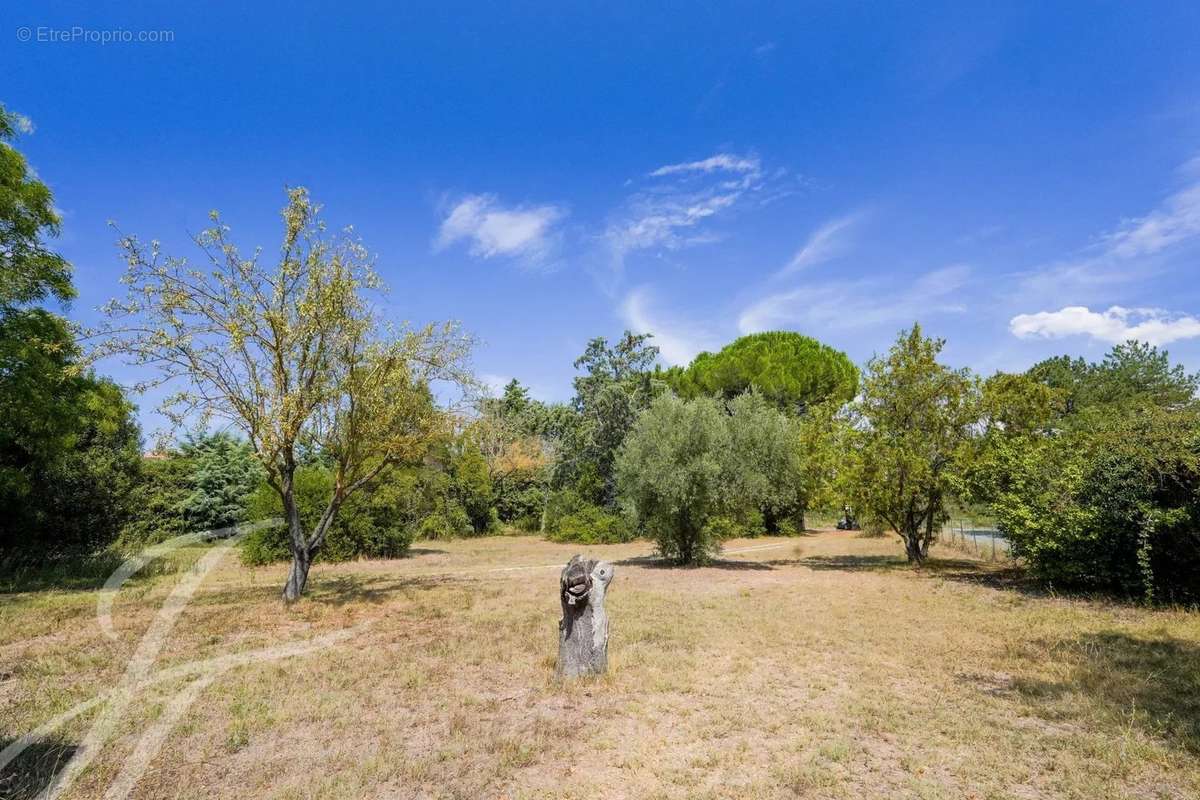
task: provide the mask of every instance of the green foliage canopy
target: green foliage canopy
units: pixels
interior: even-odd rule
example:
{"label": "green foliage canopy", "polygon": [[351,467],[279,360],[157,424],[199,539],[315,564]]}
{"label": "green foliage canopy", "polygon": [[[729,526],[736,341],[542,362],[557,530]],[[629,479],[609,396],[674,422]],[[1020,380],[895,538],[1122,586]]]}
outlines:
{"label": "green foliage canopy", "polygon": [[858,369],[845,354],[800,333],[777,331],[744,335],[716,353],[700,353],[687,368],[668,370],[661,374],[676,392],[686,398],[716,394],[729,400],[753,388],[779,408],[791,412],[801,412],[810,405],[830,401],[846,403],[856,395],[859,381]]}
{"label": "green foliage canopy", "polygon": [[638,418],[621,451],[616,468],[621,497],[629,512],[656,542],[661,556],[686,564],[704,564],[719,551],[720,541],[709,522],[730,509],[729,464],[725,460],[731,450],[727,416],[720,402],[713,398],[702,397],[687,401],[668,393],[654,400],[647,411]]}
{"label": "green foliage canopy", "polygon": [[851,488],[855,508],[868,519],[882,520],[892,527],[904,541],[909,562],[923,563],[930,544],[945,517],[947,502],[953,490],[954,470],[979,418],[978,386],[968,370],[954,370],[937,361],[944,340],[923,337],[919,324],[901,334],[886,356],[870,360],[860,399],[854,406],[855,428]]}

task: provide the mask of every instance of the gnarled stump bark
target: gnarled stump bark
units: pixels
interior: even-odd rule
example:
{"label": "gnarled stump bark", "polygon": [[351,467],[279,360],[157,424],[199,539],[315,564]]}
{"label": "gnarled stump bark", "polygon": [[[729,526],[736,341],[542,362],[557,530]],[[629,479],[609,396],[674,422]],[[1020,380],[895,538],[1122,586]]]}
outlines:
{"label": "gnarled stump bark", "polygon": [[608,617],[605,608],[605,595],[614,575],[613,564],[575,555],[568,563],[560,575],[560,598],[563,616],[559,624],[559,650],[556,674],[560,678],[571,678],[592,674],[601,674],[607,671]]}

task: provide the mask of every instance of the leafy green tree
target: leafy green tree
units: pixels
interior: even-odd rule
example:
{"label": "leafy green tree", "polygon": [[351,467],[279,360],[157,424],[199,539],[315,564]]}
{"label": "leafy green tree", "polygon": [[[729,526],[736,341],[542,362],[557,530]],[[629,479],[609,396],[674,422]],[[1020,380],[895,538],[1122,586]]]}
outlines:
{"label": "leafy green tree", "polygon": [[185,457],[191,459],[193,471],[190,480],[192,490],[181,506],[187,525],[194,530],[214,530],[233,526],[244,520],[246,497],[257,488],[262,479],[262,472],[248,443],[225,432],[188,437],[181,448]]}
{"label": "leafy green tree", "polygon": [[945,341],[923,337],[919,324],[911,329],[901,334],[886,356],[869,361],[860,399],[853,407],[857,428],[856,445],[859,451],[852,483],[854,506],[870,518],[884,521],[902,537],[909,562],[922,564],[936,532],[946,517],[946,506],[953,487],[954,469],[979,418],[977,383],[967,370],[952,370],[936,360]]}
{"label": "leafy green tree", "polygon": [[1171,365],[1168,353],[1148,344],[1132,340],[1113,347],[1100,363],[1090,364],[1080,358],[1061,356],[1045,360],[1032,367],[1026,374],[1030,378],[1060,392],[1064,401],[1064,412],[1070,414],[1113,404],[1137,404],[1147,402],[1161,407],[1185,404],[1193,400],[1200,385],[1200,376],[1187,373],[1181,365]]}
{"label": "leafy green tree", "polygon": [[804,469],[804,455],[801,450],[800,427],[797,421],[781,412],[758,393],[751,391],[737,397],[727,403],[729,436],[728,441],[729,450],[725,465],[730,499],[743,506],[741,520],[748,520],[747,511],[759,516],[766,533],[795,532],[804,530],[804,513],[808,506],[809,490]]}
{"label": "leafy green tree", "polygon": [[792,332],[764,332],[741,337],[715,353],[700,353],[687,368],[667,370],[661,376],[684,398],[716,394],[731,400],[752,388],[783,410],[798,414],[810,405],[831,401],[844,403],[856,396],[859,378],[858,370],[845,354],[806,336]]}
{"label": "leafy green tree", "polygon": [[18,133],[31,129],[26,120],[0,107],[0,557],[40,561],[93,550],[111,542],[129,512],[127,498],[138,470],[138,430],[132,419],[132,409],[116,386],[85,371],[70,326],[61,316],[31,304],[52,300],[64,303],[74,296],[69,262],[46,246],[46,238],[58,235],[60,222],[48,187],[34,176],[22,155],[11,144]]}
{"label": "leafy green tree", "polygon": [[[243,257],[214,211],[213,227],[194,237],[205,258],[205,269],[195,269],[186,259],[163,256],[156,241],[146,246],[130,235],[121,239],[128,266],[126,299],[112,302],[98,355],[125,354],[135,365],[157,369],[160,380],[180,387],[162,409],[177,424],[220,418],[236,426],[247,437],[265,471],[268,484],[279,496],[289,531],[292,567],[282,595],[289,602],[303,594],[311,565],[343,506],[356,492],[378,484],[394,467],[419,462],[449,421],[433,402],[430,382],[471,383],[463,365],[471,341],[450,324],[398,331],[382,322],[366,294],[382,287],[364,246],[348,234],[330,237],[305,189],[290,189],[283,213],[284,233],[278,263],[270,268],[257,253]],[[319,453],[330,461],[334,485],[321,514],[307,524],[296,502],[295,474],[305,452]]]}
{"label": "leafy green tree", "polygon": [[1170,602],[1191,603],[1200,597],[1200,475],[1200,407],[1192,397],[1194,380],[1152,347],[1130,343],[1118,346],[1101,362],[1093,365],[1063,357],[1042,362],[1023,376],[996,375],[984,384],[985,428],[963,473],[965,490],[974,501],[986,503],[1017,554],[1041,580],[1060,586],[1098,589]]}
{"label": "leafy green tree", "polygon": [[61,220],[55,210],[50,189],[32,173],[24,157],[11,144],[19,133],[32,130],[28,120],[7,110],[0,103],[0,311],[6,311],[16,306],[38,302],[51,298],[66,301],[76,296],[71,280],[71,267],[66,259],[46,246],[44,238],[58,236]]}
{"label": "leafy green tree", "polygon": [[184,516],[184,505],[193,491],[192,480],[194,465],[191,459],[177,452],[160,457],[142,459],[140,470],[129,497],[130,513],[119,534],[116,544],[121,551],[139,551],[145,547],[190,532]]}
{"label": "leafy green tree", "polygon": [[730,468],[726,458],[732,449],[726,411],[716,399],[703,397],[688,402],[668,393],[654,400],[647,411],[638,418],[621,450],[616,467],[620,496],[628,512],[655,541],[662,556],[684,564],[700,564],[709,561],[720,549],[720,536],[714,522],[732,508]]}
{"label": "leafy green tree", "polygon": [[459,505],[467,513],[473,532],[478,535],[489,532],[495,529],[498,523],[496,511],[493,505],[492,483],[487,464],[478,446],[467,437],[463,437],[461,450],[454,459],[453,468],[454,495]]}
{"label": "leafy green tree", "polygon": [[78,424],[71,435],[69,449],[40,455],[28,465],[28,476],[18,504],[8,509],[0,533],[3,549],[19,560],[41,562],[94,552],[112,543],[131,514],[130,498],[140,472],[140,433],[132,415],[132,407],[114,383],[87,375],[79,377],[73,397]]}
{"label": "leafy green tree", "polygon": [[527,389],[515,379],[509,382],[499,398],[486,398],[479,403],[480,416],[471,424],[466,433],[478,446],[487,462],[494,504],[499,519],[528,531],[540,530],[547,492],[564,428],[561,417],[574,418],[574,412],[567,406],[550,406],[530,397]]}
{"label": "leafy green tree", "polygon": [[577,424],[563,426],[560,469],[557,481],[559,485],[571,484],[592,503],[609,507],[615,506],[616,492],[615,463],[618,450],[637,419],[663,387],[653,376],[650,369],[658,355],[658,349],[649,343],[651,335],[636,335],[628,331],[612,346],[603,336],[591,340],[584,353],[573,364],[585,373],[574,380],[575,395],[572,404],[578,416]]}

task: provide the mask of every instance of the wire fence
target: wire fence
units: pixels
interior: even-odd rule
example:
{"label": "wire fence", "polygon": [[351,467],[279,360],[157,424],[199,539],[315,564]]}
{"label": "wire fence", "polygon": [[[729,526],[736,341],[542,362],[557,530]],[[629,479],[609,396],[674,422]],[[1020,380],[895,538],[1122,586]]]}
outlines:
{"label": "wire fence", "polygon": [[992,526],[980,523],[970,518],[951,518],[942,528],[938,537],[938,542],[993,561],[1011,559],[1011,554],[1008,541],[1002,533]]}

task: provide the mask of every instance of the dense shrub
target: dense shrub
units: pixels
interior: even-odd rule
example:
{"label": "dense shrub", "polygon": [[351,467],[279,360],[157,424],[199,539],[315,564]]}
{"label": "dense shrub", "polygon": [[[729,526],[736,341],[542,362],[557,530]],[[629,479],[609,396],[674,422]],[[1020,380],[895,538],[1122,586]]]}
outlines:
{"label": "dense shrub", "polygon": [[1131,343],[1116,347],[1098,365],[1064,358],[1042,362],[1023,376],[996,376],[984,386],[990,424],[964,474],[967,493],[985,504],[1011,542],[1012,552],[1025,560],[1035,575],[1057,586],[1106,590],[1159,602],[1200,603],[1200,407],[1194,398],[1198,382],[1153,347]]}
{"label": "dense shrub", "polygon": [[40,563],[92,554],[111,545],[131,517],[133,493],[141,471],[139,430],[132,416],[132,407],[114,383],[87,375],[72,379],[71,396],[65,411],[74,416],[63,442],[40,451],[23,450],[27,438],[21,433],[11,439],[7,436],[24,428],[37,428],[47,423],[45,419],[0,420],[0,460],[6,467],[23,461],[21,468],[0,469],[0,561],[12,563]]}
{"label": "dense shrub", "polygon": [[193,460],[178,453],[173,453],[164,458],[143,459],[139,476],[131,493],[129,518],[121,531],[116,544],[119,550],[131,552],[190,532],[184,516],[184,506],[192,492]]}
{"label": "dense shrub", "polygon": [[474,534],[474,527],[468,513],[455,503],[451,502],[445,504],[425,517],[420,523],[418,530],[419,538],[428,539],[449,539],[467,536]]}
{"label": "dense shrub", "polygon": [[554,541],[587,544],[600,544],[625,542],[634,539],[635,532],[626,519],[619,515],[607,512],[596,506],[588,504],[576,511],[560,518],[554,530],[548,532],[548,538]]}
{"label": "dense shrub", "polygon": [[[457,506],[465,514],[469,524],[469,532],[478,535],[494,531],[499,525],[497,511],[493,504],[492,483],[487,464],[477,444],[468,439],[463,443],[461,452],[455,457],[453,465],[453,496]],[[452,524],[451,513],[443,512],[447,522]]]}
{"label": "dense shrub", "polygon": [[1056,585],[1108,590],[1165,602],[1200,603],[1200,415],[1190,411],[1150,408],[1128,409],[1106,419],[1096,419],[1085,427],[1048,437],[994,442],[987,465],[998,484],[989,505],[1000,529],[1009,537],[1014,555],[1024,558],[1036,576]]}
{"label": "dense shrub", "polygon": [[592,544],[630,541],[636,537],[636,529],[627,518],[598,506],[586,499],[573,489],[565,489],[551,494],[547,502],[545,512],[545,535],[553,541]]}
{"label": "dense shrub", "polygon": [[[329,531],[317,558],[328,561],[342,561],[358,558],[390,558],[405,555],[414,537],[412,529],[401,523],[399,511],[403,503],[402,488],[393,483],[385,482],[374,488],[352,495],[342,508]],[[333,476],[329,470],[320,466],[308,466],[297,469],[295,494],[304,528],[311,530],[332,494]],[[290,558],[286,526],[278,525],[258,529],[248,535],[242,544],[242,559],[247,564],[258,565]],[[263,483],[247,499],[247,518],[254,521],[282,517],[282,505],[277,493]]]}

